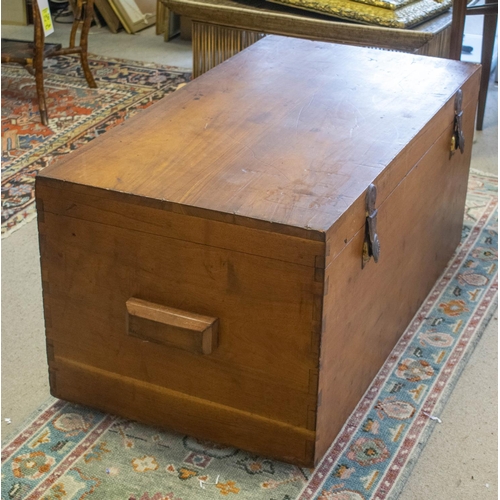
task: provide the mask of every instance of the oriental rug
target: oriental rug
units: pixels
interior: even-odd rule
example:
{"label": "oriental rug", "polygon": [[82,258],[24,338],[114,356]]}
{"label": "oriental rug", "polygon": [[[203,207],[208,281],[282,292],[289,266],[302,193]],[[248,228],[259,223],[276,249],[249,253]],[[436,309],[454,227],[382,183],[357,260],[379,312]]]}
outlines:
{"label": "oriental rug", "polygon": [[89,88],[83,76],[78,56],[68,55],[46,60],[44,66],[44,81],[49,120],[49,126],[41,125],[34,77],[19,65],[2,65],[2,236],[7,235],[35,217],[34,194],[34,183],[37,172],[121,123],[141,110],[148,107],[190,79],[189,72],[170,67],[95,56],[89,56],[89,63],[98,87],[94,89]]}
{"label": "oriental rug", "polygon": [[13,500],[55,499],[162,500],[220,499],[225,498],[267,500],[369,500],[396,499],[411,470],[461,372],[479,339],[495,307],[497,294],[497,178],[477,174],[470,177],[462,241],[453,258],[329,450],[315,470],[296,467],[229,447],[162,430],[58,400],[53,400],[13,439],[4,446],[2,453],[2,498]]}

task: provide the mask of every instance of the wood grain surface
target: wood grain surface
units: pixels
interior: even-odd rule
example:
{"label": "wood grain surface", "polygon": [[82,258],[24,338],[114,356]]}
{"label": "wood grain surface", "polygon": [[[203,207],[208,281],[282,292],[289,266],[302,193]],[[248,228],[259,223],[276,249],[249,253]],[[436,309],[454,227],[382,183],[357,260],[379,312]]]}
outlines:
{"label": "wood grain surface", "polygon": [[[464,154],[456,153],[450,160],[449,151],[452,124],[448,125],[410,172],[382,203],[378,206],[378,233],[382,250],[379,262],[370,261],[365,269],[360,270],[360,249],[363,243],[364,231],[359,231],[343,251],[326,261],[325,280],[325,293],[322,324],[321,367],[318,391],[319,396],[316,460],[320,459],[344,424],[442,272],[460,240],[461,235],[471,151],[476,102],[469,105],[464,112],[464,133],[468,139]],[[326,237],[334,245],[339,236],[333,227]],[[478,73],[475,79],[476,98],[478,85]]]}
{"label": "wood grain surface", "polygon": [[[103,209],[100,222],[51,213],[51,202],[64,200],[64,184],[58,194],[39,183],[38,197],[43,200],[44,211],[39,208],[39,224],[47,336],[52,342],[55,355],[123,375],[134,376],[154,384],[292,424],[308,427],[308,407],[315,408],[316,396],[311,390],[311,372],[317,369],[317,355],[311,350],[312,323],[316,313],[316,298],[322,295],[323,281],[316,281],[317,268],[183,240],[174,231],[168,236],[115,226]],[[173,308],[219,318],[219,345],[211,354],[202,356],[164,344],[149,342],[129,335],[126,327],[127,301],[132,297]],[[318,243],[296,238],[307,246]],[[276,334],[276,330],[285,332],[286,340]],[[185,216],[185,225],[189,226],[189,218]],[[154,220],[155,209],[149,209]],[[296,243],[297,254],[302,248]]]}
{"label": "wood grain surface", "polygon": [[[43,171],[36,179],[36,190],[49,373],[52,395],[132,418],[310,467],[318,462],[446,264],[460,237],[480,73],[477,65],[269,36],[133,119]],[[382,250],[379,262],[360,269],[365,221],[364,197],[369,183],[377,184],[378,231]],[[455,92],[463,89],[466,152],[450,155]],[[217,333],[208,341],[199,338],[217,319]]]}
{"label": "wood grain surface", "polygon": [[128,315],[128,334],[142,339],[171,346],[201,354],[210,354],[218,346],[218,319],[153,303],[135,298],[130,298],[126,303]]}
{"label": "wood grain surface", "polygon": [[63,359],[55,362],[51,377],[52,390],[58,397],[133,419],[137,419],[139,414],[142,422],[156,426],[161,422],[169,422],[169,428],[184,433],[189,429],[191,434],[220,443],[238,447],[258,453],[265,449],[268,456],[275,456],[287,461],[306,466],[310,465],[313,457],[315,433],[304,428],[290,425],[252,413],[237,410],[233,407],[221,405],[207,400],[201,400],[188,394],[174,391],[133,378],[117,375],[107,370],[102,370]]}
{"label": "wood grain surface", "polygon": [[139,115],[134,121],[117,128],[43,172],[43,176],[171,202],[187,213],[196,208],[204,210],[207,218],[234,216],[236,223],[245,225],[245,220],[262,221],[260,228],[279,231],[295,226],[305,238],[308,231],[326,232],[377,177],[444,105],[476,68],[471,64],[324,43],[273,37],[267,37],[220,66],[220,71],[207,73]]}

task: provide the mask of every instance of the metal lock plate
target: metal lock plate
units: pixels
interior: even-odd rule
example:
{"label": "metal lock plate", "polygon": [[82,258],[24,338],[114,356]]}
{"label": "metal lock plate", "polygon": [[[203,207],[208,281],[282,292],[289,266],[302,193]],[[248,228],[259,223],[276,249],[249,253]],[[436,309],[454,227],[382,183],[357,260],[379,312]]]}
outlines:
{"label": "metal lock plate", "polygon": [[365,238],[363,246],[362,267],[363,269],[372,256],[375,262],[378,262],[380,254],[380,245],[377,232],[377,218],[378,212],[375,208],[377,190],[375,185],[370,184],[367,191],[365,204],[366,208]]}
{"label": "metal lock plate", "polygon": [[451,155],[453,155],[458,148],[463,155],[463,151],[464,153],[465,140],[462,128],[463,109],[462,111],[463,93],[461,89],[457,93],[455,99],[455,114],[453,135],[451,141]]}

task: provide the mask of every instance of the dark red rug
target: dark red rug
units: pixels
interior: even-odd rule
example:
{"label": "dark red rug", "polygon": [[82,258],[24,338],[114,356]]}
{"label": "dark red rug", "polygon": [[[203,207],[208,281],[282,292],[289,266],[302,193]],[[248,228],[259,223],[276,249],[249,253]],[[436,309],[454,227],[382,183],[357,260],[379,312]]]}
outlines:
{"label": "dark red rug", "polygon": [[139,111],[148,107],[190,79],[190,74],[177,68],[95,56],[90,56],[90,67],[99,88],[89,89],[82,73],[78,56],[61,56],[46,61],[44,73],[45,90],[49,117],[49,126],[41,125],[34,77],[19,65],[2,65],[2,237],[7,235],[35,217],[34,194],[34,181],[38,172],[62,156],[68,154],[112,128],[119,125]]}

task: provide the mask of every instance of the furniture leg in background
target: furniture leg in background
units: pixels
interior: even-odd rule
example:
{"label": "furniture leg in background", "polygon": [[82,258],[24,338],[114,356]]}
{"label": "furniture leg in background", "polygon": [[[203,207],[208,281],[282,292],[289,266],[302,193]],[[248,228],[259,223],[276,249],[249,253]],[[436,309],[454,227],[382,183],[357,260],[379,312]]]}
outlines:
{"label": "furniture leg in background", "polygon": [[490,76],[497,23],[498,13],[498,3],[492,0],[486,0],[484,5],[467,7],[467,0],[455,0],[453,6],[453,11],[450,48],[450,59],[461,60],[462,45],[465,22],[465,15],[484,15],[482,46],[481,57],[482,73],[479,94],[476,127],[477,130],[482,130],[484,118],[487,93]]}
{"label": "furniture leg in background", "polygon": [[[494,11],[484,16],[483,29],[482,49],[481,56],[481,63],[483,67],[479,95],[477,120],[476,125],[477,130],[483,130],[483,125],[488,87],[490,77],[495,39],[495,35],[497,28],[497,21],[498,17],[497,12],[498,4],[490,0],[486,0],[486,6],[492,7]],[[468,14],[472,14],[472,12],[468,12]]]}
{"label": "furniture leg in background", "polygon": [[[94,0],[77,0],[76,7],[74,15],[75,19],[71,30],[70,37],[69,47],[58,50],[53,55],[55,56],[60,55],[79,54],[84,75],[90,88],[96,88],[97,86],[95,82],[88,63],[88,37],[94,13]],[[77,32],[81,27],[81,32],[78,46],[76,40]]]}
{"label": "furniture leg in background", "polygon": [[156,34],[158,35],[163,34],[164,40],[166,43],[181,32],[181,19],[179,15],[171,11],[161,0],[157,0],[156,21]]}
{"label": "furniture leg in background", "polygon": [[159,0],[157,0],[156,15],[156,35],[164,34],[167,29],[168,31],[168,22],[169,12],[165,5]]}
{"label": "furniture leg in background", "polygon": [[36,89],[37,96],[41,121],[44,125],[48,125],[48,116],[44,87],[43,64],[44,58],[48,57],[52,55],[61,48],[61,44],[45,44],[45,36],[42,24],[42,20],[37,1],[33,0],[32,7],[32,15],[34,27],[34,37],[33,42],[22,41],[6,39],[2,39],[2,52],[1,63],[14,63],[22,65],[29,73],[35,77]]}
{"label": "furniture leg in background", "polygon": [[[78,0],[74,9],[74,20],[70,36],[69,47],[62,49],[60,44],[46,44],[42,21],[37,0],[33,0],[34,42],[15,40],[2,40],[2,63],[16,63],[25,67],[35,78],[37,95],[41,121],[44,125],[48,125],[48,115],[44,87],[43,65],[44,59],[60,55],[79,54],[83,72],[89,87],[93,88],[97,87],[88,63],[88,36],[94,12],[93,8],[94,0]],[[77,31],[81,28],[81,32],[78,45],[76,43]]]}
{"label": "furniture leg in background", "polygon": [[35,1],[33,3],[33,17],[35,24],[35,26],[38,25],[39,29],[35,29],[35,38],[34,43],[35,47],[41,47],[43,50],[35,50],[33,57],[33,65],[27,65],[26,68],[35,77],[37,97],[39,105],[40,118],[44,125],[48,125],[48,115],[45,97],[43,69],[44,51],[44,42],[45,36],[42,26],[42,22],[40,12]]}

